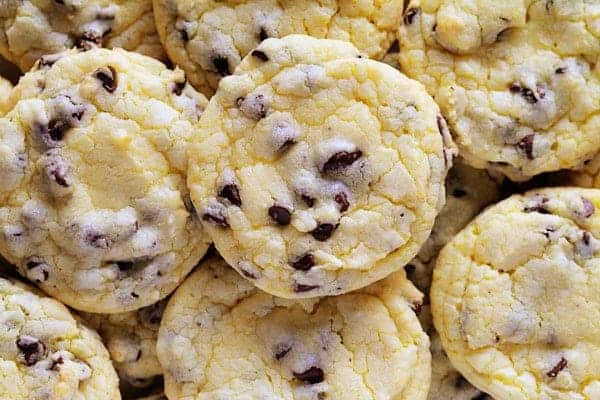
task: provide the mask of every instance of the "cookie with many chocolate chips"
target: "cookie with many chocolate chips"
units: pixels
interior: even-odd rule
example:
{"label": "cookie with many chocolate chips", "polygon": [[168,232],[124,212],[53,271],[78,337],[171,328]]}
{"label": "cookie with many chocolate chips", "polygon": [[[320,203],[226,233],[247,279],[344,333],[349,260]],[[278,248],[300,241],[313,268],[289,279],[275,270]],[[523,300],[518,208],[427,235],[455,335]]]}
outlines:
{"label": "cookie with many chocolate chips", "polygon": [[453,364],[470,382],[496,399],[597,399],[600,395],[600,237],[600,189],[556,188],[539,190],[513,196],[486,210],[454,238],[441,252],[436,267],[430,295],[434,320],[444,348]]}
{"label": "cookie with many chocolate chips", "polygon": [[426,398],[430,376],[429,342],[412,309],[412,301],[420,301],[422,296],[401,272],[363,290],[341,296],[304,300],[287,300],[274,297],[257,289],[220,260],[210,259],[192,274],[175,293],[167,306],[160,329],[157,350],[159,358],[165,370],[165,392],[170,399],[194,398],[203,399],[326,399],[330,400],[353,399],[396,399],[417,400]]}
{"label": "cookie with many chocolate chips", "polygon": [[71,399],[94,400],[120,400],[117,375],[111,364],[108,353],[97,334],[74,318],[66,307],[55,300],[44,296],[40,292],[17,281],[0,277],[0,340],[2,344],[0,348],[0,398],[14,400],[67,400]]}
{"label": "cookie with many chocolate chips", "polygon": [[514,180],[525,180],[540,173],[575,168],[600,151],[600,17],[597,0],[512,0],[501,2],[453,0],[420,1],[411,0],[399,31],[401,67],[405,74],[422,82],[438,103],[448,121],[462,155],[473,167],[496,169]]}
{"label": "cookie with many chocolate chips", "polygon": [[152,385],[162,373],[156,354],[156,343],[158,330],[166,302],[166,298],[157,303],[132,312],[112,314],[100,314],[82,313],[81,315],[85,322],[99,333],[108,349],[120,378],[135,387],[146,387]]}
{"label": "cookie with many chocolate chips", "polygon": [[221,255],[240,273],[260,288],[276,296],[291,298],[340,294],[365,286],[386,276],[410,262],[429,235],[434,219],[444,200],[444,178],[451,159],[444,147],[445,139],[451,142],[438,108],[419,83],[410,80],[386,64],[357,57],[357,52],[350,43],[293,35],[282,39],[268,39],[243,61],[236,74],[222,80],[218,92],[211,100],[203,116],[190,150],[189,188],[198,213]]}
{"label": "cookie with many chocolate chips", "polygon": [[207,251],[209,241],[190,202],[185,182],[188,142],[207,100],[186,83],[183,71],[169,70],[160,62],[145,56],[120,50],[93,49],[87,52],[74,51],[42,58],[35,70],[23,77],[12,93],[15,105],[0,121],[0,253],[19,268],[19,272],[47,292],[72,307],[83,311],[113,313],[130,311],[155,303],[170,294]]}
{"label": "cookie with many chocolate chips", "polygon": [[162,60],[166,58],[155,27],[151,0],[32,0],[28,1],[5,0],[0,7],[0,54],[10,61],[16,64],[24,71],[28,71],[41,56],[61,52],[73,47],[88,49],[93,47],[120,48],[145,54]]}
{"label": "cookie with many chocolate chips", "polygon": [[304,34],[316,37],[343,40],[351,42],[368,57],[382,58],[395,39],[395,32],[402,17],[403,0],[388,0],[372,2],[355,2],[332,0],[321,1],[311,0],[229,0],[225,1],[207,0],[154,0],[154,6],[159,34],[171,59],[185,70],[194,86],[207,95],[212,95],[222,77],[232,74],[242,59],[266,38],[279,38],[292,34]]}

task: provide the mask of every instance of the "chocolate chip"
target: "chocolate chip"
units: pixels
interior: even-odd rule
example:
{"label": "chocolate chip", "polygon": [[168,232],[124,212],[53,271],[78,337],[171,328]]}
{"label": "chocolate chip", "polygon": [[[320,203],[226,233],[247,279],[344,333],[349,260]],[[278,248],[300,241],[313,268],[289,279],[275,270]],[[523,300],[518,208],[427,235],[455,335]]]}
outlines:
{"label": "chocolate chip", "polygon": [[102,86],[106,91],[110,93],[114,93],[118,86],[118,80],[117,73],[114,67],[110,66],[105,67],[107,68],[99,68],[94,74],[95,77],[102,82]]}
{"label": "chocolate chip", "polygon": [[309,253],[292,262],[291,265],[294,269],[303,271],[307,271],[309,270],[316,265],[315,259],[313,255]]}
{"label": "chocolate chip", "polygon": [[301,293],[311,291],[321,287],[318,285],[309,285],[305,284],[295,283],[293,288],[294,292],[299,293]]}
{"label": "chocolate chip", "polygon": [[48,154],[49,156],[47,164],[44,167],[44,172],[50,181],[54,182],[58,185],[64,188],[71,187],[67,177],[69,170],[69,166],[66,160],[59,156],[52,156],[52,154]]}
{"label": "chocolate chip", "polygon": [[467,195],[467,193],[465,190],[458,188],[457,188],[452,191],[452,196],[456,198],[461,198]]}
{"label": "chocolate chip", "polygon": [[260,120],[266,117],[267,113],[267,100],[263,94],[253,94],[246,97],[241,97],[236,100],[236,102],[242,113],[248,117],[256,120]]}
{"label": "chocolate chip", "polygon": [[568,363],[566,359],[563,357],[561,357],[560,361],[549,371],[546,374],[548,377],[553,378],[557,377],[558,374],[567,367]]}
{"label": "chocolate chip", "polygon": [[547,208],[547,204],[549,200],[546,196],[536,195],[531,199],[532,204],[526,205],[524,208],[524,212],[529,213],[533,212],[537,212],[543,214],[550,214],[550,212]]}
{"label": "chocolate chip", "polygon": [[174,83],[172,91],[175,95],[180,96],[182,93],[187,83],[187,79],[185,77],[184,80],[175,82]]}
{"label": "chocolate chip", "polygon": [[329,239],[337,228],[339,226],[334,224],[326,223],[322,223],[317,226],[311,233],[314,238],[319,241],[325,241]]}
{"label": "chocolate chip", "polygon": [[350,205],[346,193],[342,192],[341,192],[337,194],[336,194],[334,198],[335,202],[338,204],[340,212],[344,212],[348,210]]}
{"label": "chocolate chip", "polygon": [[308,369],[304,371],[299,373],[294,371],[293,374],[297,379],[310,384],[316,384],[324,381],[324,373],[322,369],[318,367],[313,366]]}
{"label": "chocolate chip", "polygon": [[409,8],[405,13],[403,19],[404,25],[408,25],[412,24],[415,18],[420,12],[420,7],[415,7],[417,8]]}
{"label": "chocolate chip", "polygon": [[269,208],[268,213],[269,215],[278,225],[285,226],[289,225],[291,222],[291,212],[287,209],[281,206],[274,205]]}
{"label": "chocolate chip", "polygon": [[132,297],[137,299],[138,297],[139,299],[139,295],[137,293],[133,292],[130,293],[130,294]]}
{"label": "chocolate chip", "polygon": [[60,356],[55,360],[53,361],[50,367],[50,370],[57,372],[60,370],[60,366],[64,364],[64,358],[61,356]]}
{"label": "chocolate chip", "polygon": [[242,202],[237,185],[233,184],[227,184],[221,189],[219,193],[219,197],[225,198],[234,205],[241,207]]}
{"label": "chocolate chip", "polygon": [[222,76],[227,76],[231,74],[230,69],[229,62],[227,58],[222,56],[215,56],[212,60],[213,65],[218,73]]}
{"label": "chocolate chip", "polygon": [[538,89],[538,94],[529,88],[521,86],[520,84],[514,83],[510,87],[511,93],[518,94],[524,98],[528,103],[532,104],[536,104],[539,100],[539,98],[543,98],[545,95],[541,89]]}
{"label": "chocolate chip", "polygon": [[260,50],[255,50],[250,54],[254,57],[257,58],[262,61],[265,62],[269,61],[269,57],[266,54],[266,53]]}
{"label": "chocolate chip", "polygon": [[217,215],[215,215],[210,213],[207,213],[203,214],[202,219],[205,221],[211,222],[220,227],[225,228],[229,228],[230,226],[225,216],[221,214]]}
{"label": "chocolate chip", "polygon": [[182,29],[178,30],[179,33],[181,38],[184,42],[188,42],[189,40],[189,36],[186,29]]}
{"label": "chocolate chip", "polygon": [[260,42],[261,42],[269,38],[269,36],[265,28],[263,27],[261,27],[258,35]]}
{"label": "chocolate chip", "polygon": [[337,153],[330,157],[328,161],[324,164],[323,168],[323,172],[330,173],[335,172],[351,165],[364,155],[363,154],[362,151],[358,150],[353,152],[342,151]]}
{"label": "chocolate chip", "polygon": [[533,151],[533,147],[535,138],[535,134],[531,134],[526,136],[516,145],[518,150],[525,154],[526,155],[528,159],[533,160],[534,158]]}
{"label": "chocolate chip", "polygon": [[564,74],[567,70],[567,68],[565,67],[560,67],[555,70],[556,75],[557,74]]}
{"label": "chocolate chip", "polygon": [[28,259],[25,264],[26,270],[26,274],[29,279],[37,283],[41,283],[46,281],[48,279],[50,267],[42,258],[34,256]]}
{"label": "chocolate chip", "polygon": [[275,358],[276,360],[280,360],[286,356],[292,348],[290,344],[285,343],[281,343],[277,345],[275,352]]}
{"label": "chocolate chip", "polygon": [[31,336],[25,336],[21,336],[17,339],[16,344],[18,348],[22,353],[23,360],[25,365],[31,366],[35,364],[39,361],[45,356],[46,348],[45,344],[38,339]]}
{"label": "chocolate chip", "polygon": [[301,197],[305,204],[310,208],[314,206],[316,200],[313,198],[307,195],[302,194]]}

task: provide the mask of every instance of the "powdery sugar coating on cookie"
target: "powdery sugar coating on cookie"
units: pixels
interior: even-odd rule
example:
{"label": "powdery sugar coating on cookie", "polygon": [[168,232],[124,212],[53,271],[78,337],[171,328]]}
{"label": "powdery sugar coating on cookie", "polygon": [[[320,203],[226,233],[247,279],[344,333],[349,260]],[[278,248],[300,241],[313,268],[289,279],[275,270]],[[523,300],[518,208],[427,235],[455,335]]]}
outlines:
{"label": "powdery sugar coating on cookie", "polygon": [[25,76],[14,90],[15,106],[0,122],[0,251],[9,261],[18,266],[20,273],[49,293],[72,307],[85,311],[110,313],[130,311],[152,304],[169,295],[206,252],[208,242],[189,199],[185,182],[187,144],[207,100],[187,84],[182,70],[167,70],[163,64],[148,57],[119,50],[97,49],[82,53],[77,52],[42,58],[37,69]]}
{"label": "powdery sugar coating on cookie", "polygon": [[323,1],[307,0],[252,0],[246,1],[232,0],[224,1],[204,0],[200,1],[182,0],[155,0],[154,5],[159,33],[171,59],[185,70],[194,86],[209,96],[213,93],[222,77],[232,74],[239,63],[254,48],[267,38],[279,38],[292,34],[304,34],[316,37],[343,40],[351,42],[368,57],[382,58],[395,38],[395,32],[401,20],[403,0],[363,1],[359,2],[330,0]]}
{"label": "powdery sugar coating on cookie", "polygon": [[151,0],[31,0],[27,1],[5,0],[0,8],[0,54],[17,65],[24,71],[28,71],[41,56],[59,52],[75,47],[86,49],[98,46],[109,48],[122,48],[161,59],[166,58],[155,28]]}
{"label": "powdery sugar coating on cookie", "polygon": [[600,191],[595,189],[557,188],[529,192],[524,195],[516,195],[488,209],[451,241],[441,252],[434,274],[431,296],[434,321],[445,349],[454,366],[472,383],[496,399],[597,399],[600,395],[600,255]]}
{"label": "powdery sugar coating on cookie", "polygon": [[57,301],[42,295],[34,289],[12,280],[0,278],[0,342],[0,364],[2,371],[0,375],[0,398],[15,400],[67,400],[71,399],[94,400],[108,399],[119,400],[118,379],[110,361],[108,353],[97,334],[83,325],[71,315],[67,308]]}
{"label": "powdery sugar coating on cookie", "polygon": [[163,373],[156,355],[156,343],[158,330],[166,303],[166,299],[155,304],[132,312],[113,314],[101,314],[81,313],[84,320],[100,334],[109,351],[120,378],[135,387],[146,387],[153,384],[156,378]]}
{"label": "powdery sugar coating on cookie", "polygon": [[400,272],[365,290],[336,297],[298,301],[275,298],[255,288],[221,261],[213,259],[206,262],[179,288],[167,306],[160,329],[157,349],[160,361],[165,369],[165,391],[169,398],[226,399],[284,399],[289,400],[312,399],[425,399],[429,385],[430,365],[429,342],[411,308],[410,299],[420,300],[421,295]]}
{"label": "powdery sugar coating on cookie", "polygon": [[539,173],[577,167],[600,150],[600,34],[600,17],[597,0],[513,0],[501,2],[452,0],[414,1],[409,4],[399,31],[401,65],[403,72],[423,83],[439,104],[450,125],[463,157],[474,167],[496,169],[514,180],[525,180]]}
{"label": "powdery sugar coating on cookie", "polygon": [[445,124],[436,105],[420,86],[385,64],[357,58],[351,44],[297,35],[266,41],[241,64],[236,75],[224,79],[201,119],[201,128],[190,150],[190,169],[188,182],[194,203],[218,250],[231,265],[260,288],[279,297],[312,297],[344,293],[367,285],[388,275],[408,262],[427,238],[437,212],[443,203],[446,165],[443,141]]}

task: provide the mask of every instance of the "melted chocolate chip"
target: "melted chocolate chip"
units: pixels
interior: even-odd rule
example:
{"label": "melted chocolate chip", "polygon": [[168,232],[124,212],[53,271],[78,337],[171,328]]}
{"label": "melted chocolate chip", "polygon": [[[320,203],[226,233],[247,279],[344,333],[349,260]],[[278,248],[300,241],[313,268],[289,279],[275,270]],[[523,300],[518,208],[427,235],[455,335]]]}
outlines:
{"label": "melted chocolate chip", "polygon": [[316,384],[324,381],[324,373],[322,369],[318,367],[313,366],[308,369],[302,372],[293,372],[293,374],[297,379],[310,384]]}
{"label": "melted chocolate chip", "polygon": [[270,37],[269,36],[265,28],[263,27],[261,27],[259,31],[258,38],[259,36],[260,43]]}
{"label": "melted chocolate chip", "polygon": [[405,13],[403,17],[403,21],[405,25],[409,25],[412,24],[417,15],[420,13],[420,9],[421,8],[418,7],[414,8],[409,8]]}
{"label": "melted chocolate chip", "polygon": [[275,352],[275,358],[276,360],[280,360],[286,356],[292,348],[290,344],[285,343],[281,343],[277,345]]}
{"label": "melted chocolate chip", "polygon": [[227,76],[231,74],[230,69],[229,62],[227,58],[222,56],[216,56],[212,59],[212,63],[218,73],[222,76]]}
{"label": "melted chocolate chip", "polygon": [[567,367],[568,363],[566,359],[563,357],[561,357],[560,361],[549,371],[546,374],[548,377],[553,378],[557,377],[558,374]]}
{"label": "melted chocolate chip", "polygon": [[350,205],[346,193],[342,192],[341,192],[337,194],[336,194],[334,198],[335,202],[338,204],[340,212],[344,212],[348,210]]}
{"label": "melted chocolate chip", "polygon": [[17,339],[16,344],[18,348],[21,352],[23,357],[24,364],[28,366],[34,365],[44,357],[46,350],[45,344],[38,339],[30,336],[22,336]]}
{"label": "melted chocolate chip", "polygon": [[513,83],[510,87],[511,93],[518,94],[526,100],[529,104],[535,104],[539,101],[538,97],[543,99],[544,95],[543,92],[536,93],[532,90],[530,88],[524,87],[517,83]]}
{"label": "melted chocolate chip", "polygon": [[534,158],[533,151],[533,147],[535,138],[535,134],[531,134],[526,136],[517,144],[517,149],[526,155],[528,159],[533,160]]}
{"label": "melted chocolate chip", "polygon": [[260,50],[255,50],[250,54],[254,57],[257,58],[262,61],[265,62],[269,61],[269,57],[266,54],[266,53]]}
{"label": "melted chocolate chip", "polygon": [[114,93],[118,86],[118,80],[117,73],[114,67],[109,65],[105,68],[101,68],[97,70],[94,74],[95,77],[102,82],[102,86],[106,91],[110,93]]}
{"label": "melted chocolate chip", "polygon": [[271,218],[279,225],[284,226],[291,224],[291,212],[287,209],[281,206],[274,205],[269,208],[268,213]]}
{"label": "melted chocolate chip", "polygon": [[310,208],[314,206],[316,200],[313,198],[307,195],[301,195],[301,197],[305,204]]}
{"label": "melted chocolate chip", "polygon": [[363,154],[362,151],[358,150],[357,151],[351,152],[342,151],[337,153],[330,157],[328,161],[324,164],[323,168],[323,172],[328,173],[332,173],[347,167],[351,165],[364,155]]}
{"label": "melted chocolate chip", "polygon": [[293,288],[294,292],[299,293],[301,293],[311,291],[321,287],[318,285],[309,285],[305,284],[295,283]]}
{"label": "melted chocolate chip", "polygon": [[319,241],[325,241],[329,239],[337,228],[339,226],[334,224],[326,223],[322,223],[317,226],[311,233],[314,238]]}
{"label": "melted chocolate chip", "polygon": [[219,193],[219,197],[227,199],[232,204],[241,208],[242,202],[237,185],[233,184],[227,184],[221,189]]}
{"label": "melted chocolate chip", "polygon": [[291,263],[291,265],[294,269],[303,271],[307,271],[309,270],[316,265],[316,262],[314,257],[312,254],[308,253]]}
{"label": "melted chocolate chip", "polygon": [[229,228],[230,226],[225,216],[221,214],[217,215],[216,215],[209,213],[205,213],[202,217],[203,221],[211,222],[216,225],[223,228]]}

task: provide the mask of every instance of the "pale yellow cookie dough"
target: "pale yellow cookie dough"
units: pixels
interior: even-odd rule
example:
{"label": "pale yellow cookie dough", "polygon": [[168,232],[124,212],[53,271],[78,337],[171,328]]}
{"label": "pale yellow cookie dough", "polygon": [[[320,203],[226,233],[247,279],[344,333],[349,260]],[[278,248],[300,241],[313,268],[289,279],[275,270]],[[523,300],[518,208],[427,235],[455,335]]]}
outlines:
{"label": "pale yellow cookie dough", "polygon": [[189,199],[185,181],[188,143],[207,100],[186,83],[183,71],[169,70],[160,62],[145,56],[120,50],[95,49],[80,53],[75,50],[57,56],[43,57],[35,70],[23,77],[13,91],[14,107],[0,121],[0,253],[17,266],[21,274],[37,284],[48,293],[74,308],[90,312],[115,313],[130,311],[155,303],[172,292],[197,263],[208,248],[209,241],[202,229]]}
{"label": "pale yellow cookie dough", "polygon": [[413,258],[429,234],[436,215],[444,201],[444,180],[449,162],[444,146],[447,129],[436,105],[419,84],[385,64],[356,57],[357,51],[348,43],[295,35],[280,39],[268,39],[243,61],[236,74],[221,80],[220,88],[207,107],[191,147],[188,183],[198,213],[221,255],[239,272],[268,293],[285,298],[312,297],[344,293],[370,284],[401,268]]}
{"label": "pale yellow cookie dough", "polygon": [[513,180],[525,180],[544,172],[576,168],[600,151],[600,14],[597,0],[511,0],[499,2],[488,0],[411,0],[399,31],[401,68],[405,74],[422,82],[438,103],[448,121],[462,155],[470,164],[478,168],[492,168],[505,174]]}
{"label": "pale yellow cookie dough", "polygon": [[597,156],[592,159],[586,160],[582,169],[577,171],[571,172],[569,178],[569,183],[577,186],[586,187],[600,188],[600,152]]}
{"label": "pale yellow cookie dough", "polygon": [[382,58],[395,39],[395,33],[402,16],[403,0],[353,1],[327,0],[323,1],[309,0],[229,0],[225,1],[207,0],[154,0],[154,10],[161,39],[172,61],[184,68],[194,86],[207,95],[212,95],[222,77],[231,74],[243,58],[266,38],[280,38],[290,34],[305,34],[315,37],[350,41],[367,57]]}
{"label": "pale yellow cookie dough", "polygon": [[170,399],[236,399],[240,400],[261,399],[299,400],[310,399],[344,400],[349,399],[372,400],[376,399],[417,400],[426,398],[430,376],[429,341],[412,310],[410,299],[422,297],[401,272],[361,291],[334,297],[296,301],[277,298],[258,290],[220,260],[212,259],[207,261],[184,282],[168,303],[160,329],[157,349],[159,358],[165,370],[165,392]]}
{"label": "pale yellow cookie dough", "polygon": [[515,195],[486,210],[452,240],[442,251],[438,259],[430,295],[434,320],[444,348],[454,366],[473,384],[497,400],[520,399],[592,400],[600,397],[600,189],[555,188],[532,191],[522,195]]}
{"label": "pale yellow cookie dough", "polygon": [[166,58],[155,27],[151,0],[5,0],[0,5],[0,54],[17,65],[24,71],[29,70],[40,56],[61,52],[73,47],[88,48],[96,46],[111,48],[122,48],[154,57],[162,60]]}
{"label": "pale yellow cookie dough", "polygon": [[111,364],[108,353],[97,334],[83,325],[71,315],[68,309],[56,300],[46,297],[36,290],[12,279],[0,278],[0,398],[8,400],[120,400],[117,375]]}

